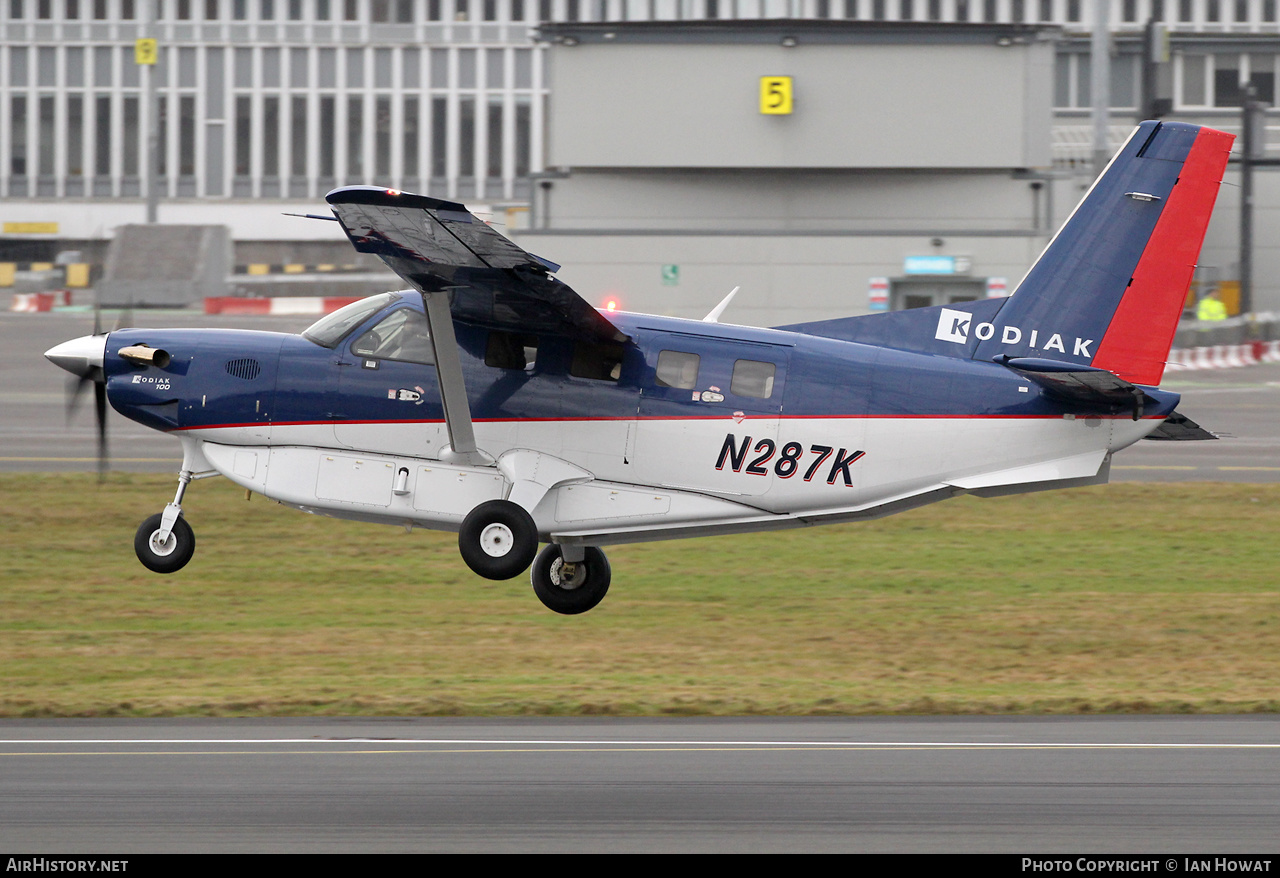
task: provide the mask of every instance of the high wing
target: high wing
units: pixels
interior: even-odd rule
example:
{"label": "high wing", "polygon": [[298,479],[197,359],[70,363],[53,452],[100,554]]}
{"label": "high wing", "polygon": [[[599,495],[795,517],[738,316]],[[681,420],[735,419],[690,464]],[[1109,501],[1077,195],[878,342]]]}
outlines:
{"label": "high wing", "polygon": [[448,291],[450,311],[455,320],[500,330],[564,335],[598,341],[624,341],[628,338],[571,288],[549,274],[560,267],[523,250],[457,203],[378,187],[356,186],[334,189],[325,198],[357,251],[376,254],[406,282],[426,294]]}

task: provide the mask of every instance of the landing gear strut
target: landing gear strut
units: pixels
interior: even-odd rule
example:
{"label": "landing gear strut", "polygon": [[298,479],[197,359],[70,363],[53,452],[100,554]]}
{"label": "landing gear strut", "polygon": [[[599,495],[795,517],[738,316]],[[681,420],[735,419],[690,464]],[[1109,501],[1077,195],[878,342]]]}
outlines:
{"label": "landing gear strut", "polygon": [[611,579],[611,570],[605,554],[597,547],[583,547],[578,550],[583,557],[575,562],[566,561],[562,547],[551,543],[538,554],[531,571],[531,580],[536,595],[546,607],[558,613],[572,615],[583,613],[595,607],[607,593]]}
{"label": "landing gear strut", "polygon": [[195,537],[192,529],[182,516],[181,502],[187,486],[192,480],[217,475],[215,471],[196,474],[184,468],[179,474],[179,485],[173,502],[167,505],[162,513],[150,516],[141,524],[136,533],[134,543],[135,553],[142,564],[154,572],[166,574],[178,571],[190,561],[195,549]]}

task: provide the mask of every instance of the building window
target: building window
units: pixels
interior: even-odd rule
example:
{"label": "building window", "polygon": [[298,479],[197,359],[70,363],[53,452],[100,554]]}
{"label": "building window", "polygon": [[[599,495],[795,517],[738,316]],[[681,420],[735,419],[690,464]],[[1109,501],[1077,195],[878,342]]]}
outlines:
{"label": "building window", "polygon": [[337,136],[335,121],[335,98],[331,96],[321,96],[320,101],[319,134],[319,161],[318,176],[325,181],[326,187],[335,180],[335,140]]}
{"label": "building window", "polygon": [[1205,70],[1206,66],[1206,56],[1189,54],[1179,56],[1179,65],[1181,72],[1181,106],[1203,106],[1207,103]]}
{"label": "building window", "polygon": [[[419,150],[419,101],[417,96],[406,96],[403,101],[402,160],[402,174],[404,181],[415,180],[419,174],[418,154]],[[417,188],[415,183],[412,188]]]}

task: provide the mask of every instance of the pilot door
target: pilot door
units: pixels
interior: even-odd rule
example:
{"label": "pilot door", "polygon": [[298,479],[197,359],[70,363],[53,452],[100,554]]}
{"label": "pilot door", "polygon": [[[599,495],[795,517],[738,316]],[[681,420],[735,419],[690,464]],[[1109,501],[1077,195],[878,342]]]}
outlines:
{"label": "pilot door", "polygon": [[389,312],[374,327],[355,333],[339,348],[337,396],[333,407],[335,412],[334,433],[339,445],[363,451],[434,457],[447,440],[431,343],[424,314],[405,306]]}
{"label": "pilot door", "polygon": [[772,486],[784,387],[790,354],[789,346],[727,340],[682,333],[640,332],[637,340],[645,355],[645,375],[638,409],[634,462],[640,467],[640,480],[673,488],[687,488],[730,495],[756,496],[765,493]]}

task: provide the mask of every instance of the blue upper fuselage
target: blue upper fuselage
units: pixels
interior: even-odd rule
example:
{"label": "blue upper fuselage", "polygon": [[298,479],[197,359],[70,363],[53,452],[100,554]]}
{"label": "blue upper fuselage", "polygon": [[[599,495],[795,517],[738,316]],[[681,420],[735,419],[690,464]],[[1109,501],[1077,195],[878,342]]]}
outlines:
{"label": "blue upper fuselage", "polygon": [[[722,417],[740,411],[791,418],[854,417],[1042,417],[1090,410],[1052,399],[1014,372],[996,363],[894,349],[798,333],[617,312],[607,317],[632,340],[614,347],[557,336],[521,336],[455,323],[472,416],[475,421]],[[356,323],[329,348],[302,335],[255,331],[200,329],[127,329],[109,334],[104,362],[109,402],[122,414],[159,430],[303,423],[440,421],[445,418],[430,355],[370,356],[384,322],[399,310],[422,314],[421,297],[411,292],[388,297],[386,306]],[[659,358],[664,350],[697,357],[690,384],[658,380]],[[767,396],[739,386],[735,369],[740,360],[773,365]],[[164,369],[122,360],[117,351],[134,343],[165,349],[172,359]],[[1178,395],[1148,388],[1147,417],[1166,417],[1177,405]]]}

